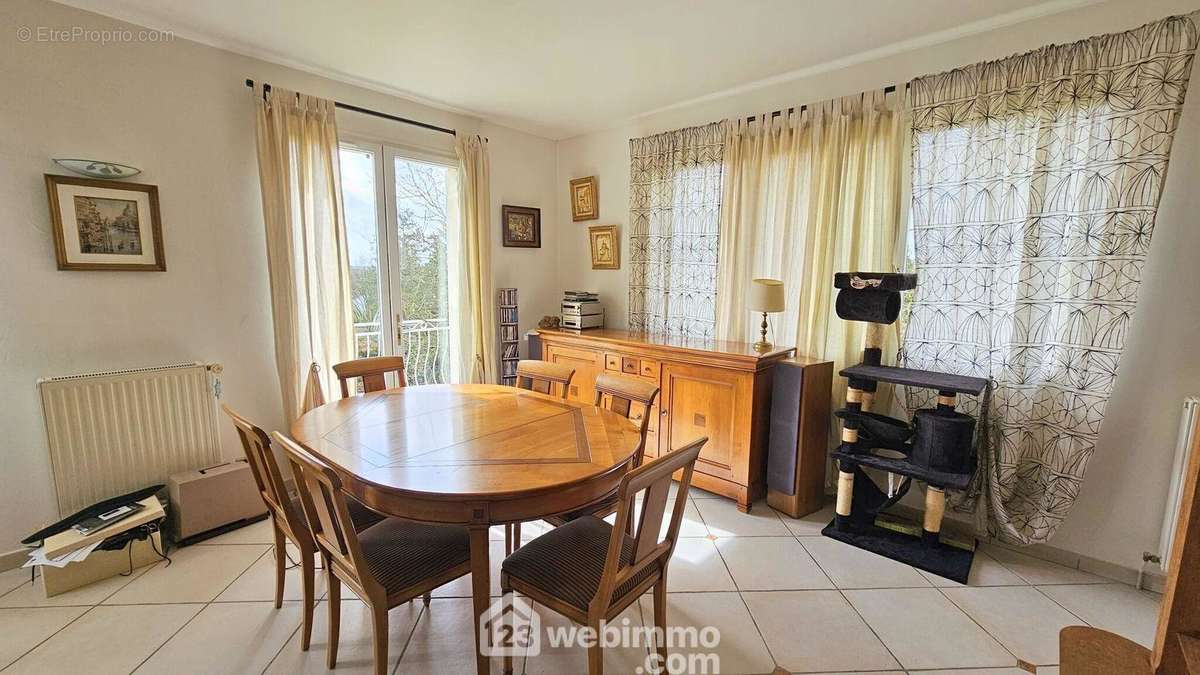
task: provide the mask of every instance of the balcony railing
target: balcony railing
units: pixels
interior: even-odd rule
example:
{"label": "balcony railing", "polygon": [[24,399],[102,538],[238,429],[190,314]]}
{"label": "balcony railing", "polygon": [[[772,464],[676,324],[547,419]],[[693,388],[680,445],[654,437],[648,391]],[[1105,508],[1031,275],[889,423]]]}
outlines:
{"label": "balcony railing", "polygon": [[[407,320],[402,322],[399,329],[400,354],[404,357],[407,382],[411,385],[439,384],[448,382],[448,365],[449,329],[448,320],[442,319],[427,320]],[[358,359],[382,354],[382,332],[379,322],[354,323],[355,348]]]}

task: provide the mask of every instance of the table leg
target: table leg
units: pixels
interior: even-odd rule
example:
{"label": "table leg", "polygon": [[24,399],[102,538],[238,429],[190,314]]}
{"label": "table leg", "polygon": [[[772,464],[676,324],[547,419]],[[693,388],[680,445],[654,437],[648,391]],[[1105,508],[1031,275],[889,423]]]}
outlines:
{"label": "table leg", "polygon": [[469,525],[471,571],[473,604],[475,621],[474,626],[476,642],[477,675],[490,675],[490,658],[480,652],[481,639],[479,618],[488,610],[490,603],[490,593],[489,526],[483,525]]}

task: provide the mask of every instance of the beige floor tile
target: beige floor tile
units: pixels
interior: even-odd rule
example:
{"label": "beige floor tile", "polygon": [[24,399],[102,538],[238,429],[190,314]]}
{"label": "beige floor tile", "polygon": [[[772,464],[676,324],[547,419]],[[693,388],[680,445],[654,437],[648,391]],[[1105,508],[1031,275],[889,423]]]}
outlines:
{"label": "beige floor tile", "polygon": [[47,598],[44,593],[41,579],[26,583],[0,598],[0,607],[43,607],[66,606],[91,606],[101,602],[149,570],[151,565],[134,570],[130,576],[115,576]]}
{"label": "beige floor tile", "polygon": [[713,541],[705,538],[689,538],[678,540],[668,567],[667,578],[668,592],[723,591],[735,591],[736,587]]}
{"label": "beige floor tile", "polygon": [[[587,649],[582,645],[550,646],[548,631],[554,630],[559,631],[570,630],[573,624],[570,620],[544,607],[534,606],[541,620],[541,640],[538,654],[529,653],[524,660],[526,675],[587,675]],[[647,636],[639,631],[644,625],[636,602],[628,608],[612,622],[611,627],[631,636],[630,643],[614,647],[607,647],[603,650],[606,673],[633,673],[647,665]]]}
{"label": "beige floor tile", "polygon": [[797,519],[792,518],[785,514],[779,516],[794,536],[821,536],[821,530],[829,525],[834,515],[834,504],[829,504],[820,510]]}
{"label": "beige floor tile", "polygon": [[837,587],[842,589],[873,588],[929,587],[930,583],[913,567],[826,537],[803,537],[800,542]]}
{"label": "beige floor tile", "polygon": [[[474,618],[471,600],[466,598],[435,598],[428,609],[422,612],[394,675],[428,675],[432,673],[475,673]],[[501,661],[497,658],[491,660],[491,673],[501,673]],[[520,672],[521,662],[515,664],[514,672]]]}
{"label": "beige floor tile", "polygon": [[[275,593],[275,561],[273,551],[268,550],[224,590],[216,598],[215,602],[248,601],[274,601]],[[289,565],[296,564],[285,571],[284,600],[299,601],[303,599],[302,572],[300,565],[300,551],[289,543],[288,548],[290,560]],[[326,573],[321,567],[320,557],[314,554],[315,574],[315,583],[314,590],[315,598],[320,599],[325,595]]]}
{"label": "beige floor tile", "polygon": [[1081,621],[1032,587],[986,587],[982,588],[954,588],[942,589],[943,593],[1019,659],[1036,664],[1058,664],[1058,632],[1067,625],[1079,625]]}
{"label": "beige floor tile", "polygon": [[833,589],[833,584],[799,542],[793,537],[734,537],[720,539],[716,542],[718,550],[728,567],[740,591],[822,589]]}
{"label": "beige floor tile", "polygon": [[272,521],[268,518],[198,543],[195,545],[259,544],[274,544]]}
{"label": "beige floor tile", "polygon": [[[1010,668],[950,669],[925,670],[920,671],[919,675],[1029,675],[1029,672],[1015,667]],[[1047,671],[1043,668],[1039,668],[1036,675],[1046,675]]]}
{"label": "beige floor tile", "polygon": [[1112,583],[1110,580],[1082,571],[1053,563],[997,546],[984,546],[985,552],[1031,585],[1066,584]]}
{"label": "beige floor tile", "polygon": [[[668,593],[667,621],[669,627],[692,627],[699,629],[711,626],[720,631],[720,640],[713,649],[703,646],[670,646],[669,652],[681,654],[683,660],[693,655],[717,654],[721,673],[768,673],[776,666],[755,623],[738,593]],[[640,598],[642,615],[648,625],[653,625],[653,603],[650,594]]]}
{"label": "beige floor tile", "polygon": [[211,601],[267,551],[268,547],[261,545],[202,546],[195,545],[171,551],[172,564],[159,563],[106,599],[104,604],[181,603]]}
{"label": "beige floor tile", "polygon": [[995,667],[1015,665],[1016,658],[936,589],[878,589],[846,591],[845,595],[902,665],[909,669]]}
{"label": "beige floor tile", "polygon": [[[699,511],[694,502],[688,499],[683,513],[678,536],[684,538],[708,537],[709,531],[703,520]],[[670,522],[672,502],[669,502],[660,532],[660,537],[665,537]]]}
{"label": "beige floor tile", "polygon": [[1075,615],[1092,625],[1124,636],[1149,648],[1153,646],[1161,596],[1120,584],[1088,584],[1084,585],[1055,585],[1039,587],[1041,591]]}
{"label": "beige floor tile", "polygon": [[5,673],[36,675],[53,672],[125,675],[134,669],[202,609],[203,605],[149,605],[106,607],[96,607],[13,664]]}
{"label": "beige floor tile", "polygon": [[[268,667],[265,675],[301,675],[310,673],[326,675],[331,672],[341,675],[372,675],[374,663],[371,616],[365,604],[358,600],[342,600],[337,667],[335,671],[326,670],[328,639],[328,602],[322,601],[315,607],[313,633],[309,651],[302,651],[300,647],[301,635],[297,630]],[[423,606],[420,602],[404,604],[389,611],[389,630],[388,653],[389,673],[399,659]]]}
{"label": "beige floor tile", "polygon": [[[688,497],[692,499],[720,499],[729,500],[729,498],[700,488],[694,485],[689,486]],[[675,496],[678,485],[678,482],[672,481],[671,490],[670,495]]]}
{"label": "beige floor tile", "polygon": [[259,673],[264,670],[301,624],[301,603],[287,602],[278,610],[269,603],[246,602],[210,604],[169,640],[135,672],[142,674],[185,673],[196,675],[243,673]]}
{"label": "beige floor tile", "polygon": [[44,608],[0,609],[0,669],[2,669],[45,640],[87,611],[88,607],[54,607]]}
{"label": "beige floor tile", "polygon": [[0,572],[0,596],[18,587],[31,582],[30,568],[15,568]]}
{"label": "beige floor tile", "polygon": [[743,536],[788,536],[790,532],[776,512],[768,507],[764,501],[753,505],[750,513],[743,513],[737,510],[735,502],[727,499],[699,499],[694,502],[710,533],[718,537]]}
{"label": "beige floor tile", "polygon": [[843,596],[837,591],[787,591],[781,592],[750,592],[743,596],[774,657],[781,666],[793,672],[815,672],[835,670],[873,670],[897,668],[897,662]]}
{"label": "beige floor tile", "polygon": [[[977,551],[974,558],[966,586],[1004,586],[1027,585],[1024,580],[982,551]],[[964,584],[921,570],[917,570],[933,585],[937,587],[963,587]]]}
{"label": "beige floor tile", "polygon": [[[490,567],[490,596],[500,596],[500,567],[505,557],[504,541],[489,541]],[[433,597],[448,598],[452,597],[467,598],[472,597],[471,575],[468,574],[438,588],[433,591]],[[522,536],[523,540],[525,536],[524,530]]]}

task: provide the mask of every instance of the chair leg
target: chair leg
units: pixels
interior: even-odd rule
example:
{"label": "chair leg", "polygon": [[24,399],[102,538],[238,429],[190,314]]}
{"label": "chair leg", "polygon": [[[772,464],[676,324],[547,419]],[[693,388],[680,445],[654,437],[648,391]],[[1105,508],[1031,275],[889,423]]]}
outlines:
{"label": "chair leg", "polygon": [[423,603],[425,607],[429,607],[431,600],[432,595],[431,592],[426,592],[423,597]]}
{"label": "chair leg", "polygon": [[[507,599],[511,598],[512,589],[510,580],[507,574],[502,571],[500,581],[502,598]],[[513,657],[511,653],[505,653],[502,659],[503,670],[502,668],[503,675],[512,675],[513,671]]]}
{"label": "chair leg", "polygon": [[340,581],[334,574],[327,559],[325,563],[327,571],[327,603],[329,607],[329,636],[327,650],[327,668],[332,669],[336,666],[340,626]]}
{"label": "chair leg", "polygon": [[521,523],[517,522],[512,525],[513,534],[512,541],[512,552],[514,552],[521,547]]}
{"label": "chair leg", "polygon": [[505,555],[508,556],[513,552],[512,545],[512,537],[513,533],[511,524],[507,524],[504,526],[505,534]]}
{"label": "chair leg", "polygon": [[306,652],[310,648],[315,604],[315,572],[312,552],[301,550],[301,564],[304,608],[303,615],[301,649]]}
{"label": "chair leg", "polygon": [[278,527],[273,527],[274,535],[274,553],[276,569],[274,606],[278,610],[282,605],[286,573],[287,558],[286,551],[286,538],[282,530]]}
{"label": "chair leg", "polygon": [[667,630],[667,607],[666,580],[664,574],[653,588],[654,618],[655,627],[659,630],[655,631],[658,638],[656,648],[662,674],[666,672],[666,666],[668,657],[666,640]]}
{"label": "chair leg", "polygon": [[374,648],[374,675],[386,675],[388,666],[388,611],[386,605],[373,605],[372,610],[373,644]]}
{"label": "chair leg", "polygon": [[602,642],[599,623],[589,625],[595,632],[597,639],[595,643],[588,647],[588,675],[603,675],[603,653]]}

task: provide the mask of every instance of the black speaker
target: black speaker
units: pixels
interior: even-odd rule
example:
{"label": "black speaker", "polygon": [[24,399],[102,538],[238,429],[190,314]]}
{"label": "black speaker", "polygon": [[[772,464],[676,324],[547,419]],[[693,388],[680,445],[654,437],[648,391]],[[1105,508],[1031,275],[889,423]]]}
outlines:
{"label": "black speaker", "polygon": [[829,430],[831,425],[830,408],[833,362],[797,358],[779,361],[772,369],[773,374],[767,464],[768,505],[793,517],[800,517],[821,509],[824,499],[824,482]]}
{"label": "black speaker", "polygon": [[542,360],[542,342],[540,338],[540,334],[535,331],[530,331],[526,334],[527,342],[527,358],[531,360]]}

